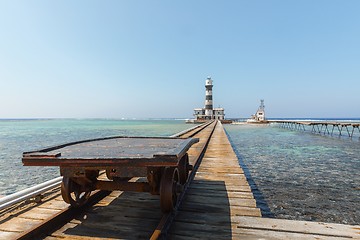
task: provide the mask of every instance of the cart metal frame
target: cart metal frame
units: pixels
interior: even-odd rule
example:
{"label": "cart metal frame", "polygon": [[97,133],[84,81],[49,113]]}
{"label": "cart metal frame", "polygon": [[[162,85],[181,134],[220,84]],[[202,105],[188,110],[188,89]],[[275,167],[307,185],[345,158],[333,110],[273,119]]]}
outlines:
{"label": "cart metal frame", "polygon": [[[160,195],[160,207],[163,212],[170,212],[176,205],[178,196],[182,190],[182,186],[186,183],[189,173],[192,167],[189,163],[187,150],[200,139],[195,138],[153,137],[136,137],[117,136],[113,137],[100,138],[68,143],[38,150],[29,152],[24,152],[22,160],[24,166],[59,166],[61,175],[63,179],[61,186],[61,191],[64,201],[70,204],[74,207],[79,207],[86,203],[92,191],[97,189],[114,191],[113,190],[148,192],[156,195]],[[133,177],[146,177],[148,181],[142,182],[128,182]],[[99,173],[105,169],[108,180],[98,180]]]}

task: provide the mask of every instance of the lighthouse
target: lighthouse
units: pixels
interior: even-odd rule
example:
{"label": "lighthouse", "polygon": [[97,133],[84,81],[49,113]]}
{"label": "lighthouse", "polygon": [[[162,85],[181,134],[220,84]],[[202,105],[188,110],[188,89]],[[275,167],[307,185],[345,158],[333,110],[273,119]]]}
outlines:
{"label": "lighthouse", "polygon": [[205,81],[205,106],[202,108],[196,108],[194,109],[194,113],[195,119],[189,122],[204,122],[208,120],[220,120],[225,123],[225,119],[224,108],[218,107],[220,108],[213,108],[213,96],[212,91],[213,85],[213,81],[210,76]]}
{"label": "lighthouse", "polygon": [[212,119],[213,113],[213,101],[212,94],[213,82],[210,76],[206,78],[205,85],[205,90],[206,88],[205,95],[205,119]]}

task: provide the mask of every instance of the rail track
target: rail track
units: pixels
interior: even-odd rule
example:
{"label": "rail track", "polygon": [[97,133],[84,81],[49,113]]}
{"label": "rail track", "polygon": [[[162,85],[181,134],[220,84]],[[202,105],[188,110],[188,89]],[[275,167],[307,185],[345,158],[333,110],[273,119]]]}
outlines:
{"label": "rail track", "polygon": [[[195,175],[215,127],[217,122],[213,121],[192,128],[172,136],[184,138],[193,137],[199,138],[200,141],[191,147],[188,151],[189,157],[189,161],[193,168],[189,175],[188,180],[184,185],[183,189],[178,198],[177,204],[172,212],[164,214],[159,209],[158,198],[148,194],[118,191],[107,191],[99,190],[94,192],[90,197],[86,204],[78,208],[74,208],[64,203],[60,204],[63,207],[57,207],[53,214],[49,215],[41,213],[41,210],[49,212],[48,207],[41,208],[41,204],[37,204],[29,210],[35,210],[39,205],[40,209],[28,214],[23,210],[9,216],[16,216],[26,220],[38,220],[24,231],[18,230],[10,233],[6,235],[6,230],[0,226],[0,236],[8,236],[6,238],[21,239],[89,239],[93,238],[100,239],[104,238],[119,239],[165,239],[168,231],[187,192],[189,186]],[[61,202],[61,195],[58,191],[52,198],[53,204],[49,203],[47,205],[55,205]],[[141,182],[142,178],[135,178],[128,180],[134,182]],[[3,218],[2,223],[6,222],[8,218]],[[105,173],[99,177],[105,177]],[[25,217],[20,216],[25,213]]]}

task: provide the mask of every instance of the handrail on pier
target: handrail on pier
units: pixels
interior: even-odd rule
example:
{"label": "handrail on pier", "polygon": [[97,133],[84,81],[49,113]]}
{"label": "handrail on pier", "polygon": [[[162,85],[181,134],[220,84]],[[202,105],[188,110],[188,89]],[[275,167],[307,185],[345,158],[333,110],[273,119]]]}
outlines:
{"label": "handrail on pier", "polygon": [[39,195],[43,193],[59,186],[60,186],[62,179],[62,177],[58,177],[56,178],[34,186],[15,193],[4,197],[0,198],[0,210],[2,210],[13,205],[23,201]]}

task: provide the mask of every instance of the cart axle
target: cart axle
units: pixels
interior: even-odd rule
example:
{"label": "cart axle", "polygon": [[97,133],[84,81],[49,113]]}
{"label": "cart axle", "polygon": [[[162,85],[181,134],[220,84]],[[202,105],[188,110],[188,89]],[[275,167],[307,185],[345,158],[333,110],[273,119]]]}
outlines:
{"label": "cart axle", "polygon": [[105,181],[97,180],[94,185],[95,189],[106,190],[111,191],[118,190],[125,191],[144,192],[151,192],[151,188],[148,182],[136,182],[116,181]]}

